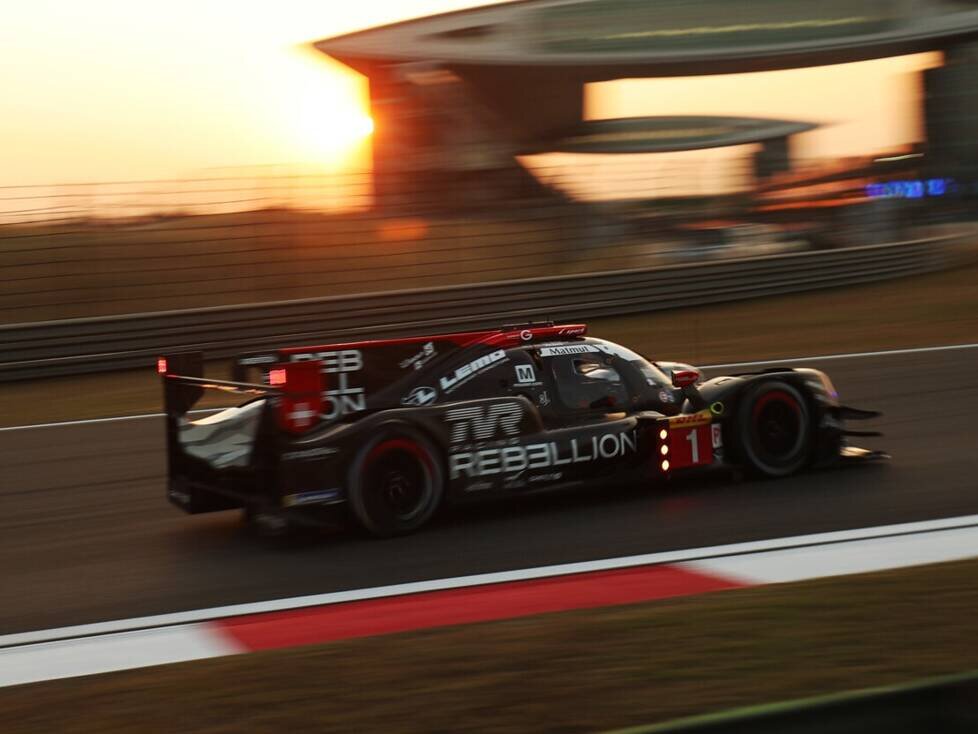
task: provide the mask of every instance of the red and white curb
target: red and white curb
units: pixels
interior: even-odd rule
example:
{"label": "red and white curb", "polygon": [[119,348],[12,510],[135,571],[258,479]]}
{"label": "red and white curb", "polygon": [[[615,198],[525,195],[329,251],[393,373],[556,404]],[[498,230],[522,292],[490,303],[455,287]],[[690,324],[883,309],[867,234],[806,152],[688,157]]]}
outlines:
{"label": "red and white curb", "polygon": [[0,686],[5,686],[265,650],[444,626],[504,619],[558,611],[635,603],[733,588],[882,570],[978,556],[978,519],[977,515],[930,521],[835,532],[403,584],[0,636]]}

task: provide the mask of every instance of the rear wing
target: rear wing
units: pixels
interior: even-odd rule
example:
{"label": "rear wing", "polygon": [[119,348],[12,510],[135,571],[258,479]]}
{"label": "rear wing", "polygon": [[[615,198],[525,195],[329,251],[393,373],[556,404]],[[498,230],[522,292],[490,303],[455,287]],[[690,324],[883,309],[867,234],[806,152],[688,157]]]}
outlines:
{"label": "rear wing", "polygon": [[272,365],[268,371],[269,385],[232,380],[216,380],[203,377],[203,354],[198,352],[165,355],[157,359],[157,370],[163,382],[165,412],[168,420],[183,418],[200,399],[206,390],[215,390],[256,397],[268,397],[280,428],[291,433],[301,433],[318,424],[325,388],[321,364],[317,361]]}

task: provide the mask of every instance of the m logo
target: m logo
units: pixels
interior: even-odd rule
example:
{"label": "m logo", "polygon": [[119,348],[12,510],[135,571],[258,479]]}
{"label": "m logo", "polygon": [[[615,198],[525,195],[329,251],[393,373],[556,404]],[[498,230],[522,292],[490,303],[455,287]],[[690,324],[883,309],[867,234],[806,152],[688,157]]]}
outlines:
{"label": "m logo", "polygon": [[523,416],[523,409],[519,403],[498,403],[486,406],[482,405],[459,408],[447,411],[446,418],[451,425],[450,442],[456,444],[471,441],[487,441],[499,435],[510,437],[519,435],[519,426]]}
{"label": "m logo", "polygon": [[532,365],[517,365],[515,366],[517,381],[518,383],[525,384],[536,382],[535,372]]}

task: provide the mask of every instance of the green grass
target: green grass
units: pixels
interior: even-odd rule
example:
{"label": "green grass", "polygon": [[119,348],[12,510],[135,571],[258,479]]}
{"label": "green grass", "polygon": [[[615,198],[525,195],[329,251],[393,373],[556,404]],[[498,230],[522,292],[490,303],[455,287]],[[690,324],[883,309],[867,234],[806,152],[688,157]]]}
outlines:
{"label": "green grass", "polygon": [[4,733],[55,731],[83,734],[138,731],[195,733],[311,731],[458,732],[583,732],[631,726],[770,702],[894,684],[978,667],[977,560],[870,574],[715,593],[703,596],[438,629],[0,689]]}
{"label": "green grass", "polygon": [[[757,359],[973,342],[978,338],[978,265],[970,264],[951,271],[869,285],[703,307],[591,320],[591,333],[626,345],[654,357],[704,364]],[[28,383],[0,384],[0,426],[160,411],[162,394],[151,364],[145,370],[42,380]],[[217,364],[213,376],[228,376],[223,364]]]}

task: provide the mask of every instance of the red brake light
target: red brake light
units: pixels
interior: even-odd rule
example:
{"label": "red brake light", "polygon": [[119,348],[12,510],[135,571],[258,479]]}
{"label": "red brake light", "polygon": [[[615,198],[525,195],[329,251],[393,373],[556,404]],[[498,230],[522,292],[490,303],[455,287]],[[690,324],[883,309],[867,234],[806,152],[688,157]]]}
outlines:
{"label": "red brake light", "polygon": [[166,374],[168,367],[167,363],[167,359],[162,357],[157,359],[157,372],[160,374]]}
{"label": "red brake light", "polygon": [[269,384],[272,386],[281,386],[286,384],[287,380],[287,372],[285,368],[280,368],[276,369],[269,370]]}
{"label": "red brake light", "polygon": [[278,400],[278,414],[280,427],[289,433],[298,434],[313,427],[319,422],[323,407],[323,391],[325,387],[321,372],[322,364],[318,361],[288,363],[269,371],[269,382],[273,385],[279,385],[284,389]]}

